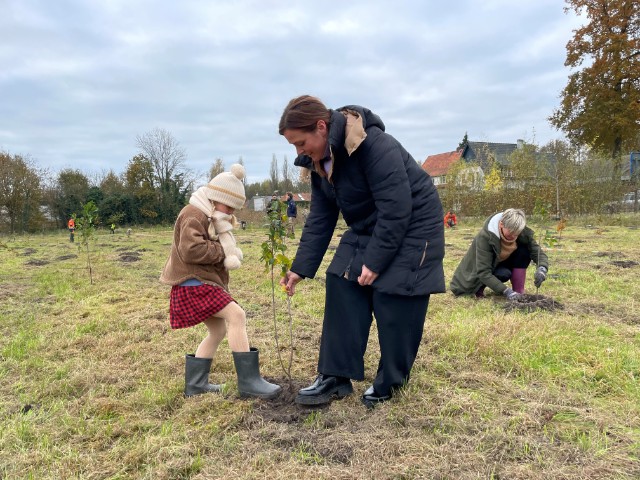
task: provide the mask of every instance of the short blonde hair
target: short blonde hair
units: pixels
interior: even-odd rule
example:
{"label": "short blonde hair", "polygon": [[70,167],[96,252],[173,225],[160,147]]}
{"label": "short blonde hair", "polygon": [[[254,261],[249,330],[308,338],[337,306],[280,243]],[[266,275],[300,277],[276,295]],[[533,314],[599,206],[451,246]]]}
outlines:
{"label": "short blonde hair", "polygon": [[526,220],[524,211],[520,209],[515,209],[511,208],[504,211],[501,220],[503,227],[515,234],[521,233],[524,229],[526,225]]}

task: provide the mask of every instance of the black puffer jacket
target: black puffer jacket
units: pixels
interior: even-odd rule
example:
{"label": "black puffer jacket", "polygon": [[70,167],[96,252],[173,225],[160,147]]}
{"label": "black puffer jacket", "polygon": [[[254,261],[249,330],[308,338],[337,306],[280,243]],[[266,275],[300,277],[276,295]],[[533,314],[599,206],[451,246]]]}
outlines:
{"label": "black puffer jacket", "polygon": [[[431,179],[396,139],[384,132],[384,125],[380,118],[369,110],[358,106],[348,106],[332,112],[329,130],[329,144],[334,158],[329,179],[316,173],[311,158],[301,154],[293,164],[311,169],[312,198],[310,211],[291,270],[305,277],[314,277],[331,240],[340,211],[349,228],[343,237],[327,271],[356,282],[363,264],[380,275],[371,286],[385,293],[410,296],[445,292],[445,287],[442,261],[444,256],[444,236],[443,211],[437,191]],[[366,137],[349,156],[345,146],[345,129],[348,123],[344,111],[349,111],[361,117]]]}

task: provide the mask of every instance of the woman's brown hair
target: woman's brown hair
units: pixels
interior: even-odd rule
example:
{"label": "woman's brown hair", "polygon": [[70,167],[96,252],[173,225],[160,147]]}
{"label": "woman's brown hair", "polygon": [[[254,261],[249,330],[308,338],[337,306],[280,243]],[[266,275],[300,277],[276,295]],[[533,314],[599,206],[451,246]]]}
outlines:
{"label": "woman's brown hair", "polygon": [[316,129],[318,120],[324,120],[329,126],[330,118],[330,113],[326,106],[317,98],[309,95],[302,95],[291,100],[285,108],[280,120],[279,127],[279,134],[283,134],[286,129],[299,129],[310,133]]}

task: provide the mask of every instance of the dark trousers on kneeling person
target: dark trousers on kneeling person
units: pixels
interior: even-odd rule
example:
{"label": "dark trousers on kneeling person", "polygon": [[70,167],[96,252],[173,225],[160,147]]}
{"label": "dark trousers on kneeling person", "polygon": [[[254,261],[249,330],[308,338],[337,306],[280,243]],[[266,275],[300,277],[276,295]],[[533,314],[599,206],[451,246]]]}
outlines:
{"label": "dark trousers on kneeling person", "polygon": [[522,244],[518,244],[516,250],[505,260],[497,264],[493,272],[494,276],[503,282],[510,280],[514,269],[526,269],[531,262],[530,253],[528,248]]}
{"label": "dark trousers on kneeling person", "polygon": [[364,356],[366,349],[373,315],[376,319],[380,349],[380,360],[373,386],[377,394],[382,396],[391,395],[393,389],[401,387],[408,379],[420,345],[429,301],[429,295],[417,296],[404,296],[381,293],[370,286],[361,286],[356,282],[347,280],[334,274],[327,274],[326,285],[325,311],[318,365],[318,372],[327,375],[345,377],[355,380],[364,380]]}

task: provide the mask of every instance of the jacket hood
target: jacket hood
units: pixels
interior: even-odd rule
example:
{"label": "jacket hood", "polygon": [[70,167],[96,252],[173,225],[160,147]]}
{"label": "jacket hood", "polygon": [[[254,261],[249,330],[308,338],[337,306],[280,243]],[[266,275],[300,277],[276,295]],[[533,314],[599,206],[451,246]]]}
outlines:
{"label": "jacket hood", "polygon": [[499,223],[502,217],[503,213],[504,212],[501,212],[496,214],[489,219],[486,224],[487,228],[487,230],[493,234],[498,238],[500,238],[499,227]]}
{"label": "jacket hood", "polygon": [[[362,129],[365,133],[368,128],[376,127],[385,132],[385,125],[379,116],[367,108],[356,105],[348,105],[334,110],[330,110],[331,122],[329,130],[329,144],[333,147],[345,146],[349,151],[349,155],[356,149],[359,143],[348,145],[349,141],[345,137],[345,132],[347,125],[347,118],[348,114],[354,115],[361,119],[362,125]],[[305,155],[299,155],[294,161],[294,166],[304,167],[313,171],[313,162],[311,158]]]}
{"label": "jacket hood", "polygon": [[[363,120],[363,126],[365,130],[372,127],[377,127],[384,131],[385,131],[385,126],[383,122],[379,116],[367,108],[362,107],[357,105],[349,105],[337,109],[338,112],[351,111],[357,113]],[[332,116],[332,122],[333,120],[333,114]]]}

